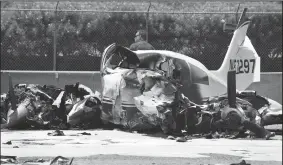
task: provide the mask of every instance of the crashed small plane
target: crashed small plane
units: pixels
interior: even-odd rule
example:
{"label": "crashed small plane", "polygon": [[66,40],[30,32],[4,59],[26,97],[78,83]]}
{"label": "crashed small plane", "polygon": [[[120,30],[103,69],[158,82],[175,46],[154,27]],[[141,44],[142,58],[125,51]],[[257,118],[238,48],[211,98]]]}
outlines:
{"label": "crashed small plane", "polygon": [[[125,47],[113,44],[107,47],[103,53],[101,64],[102,98],[102,114],[101,119],[106,123],[110,122],[115,124],[122,125],[131,129],[150,128],[159,125],[167,129],[171,129],[176,128],[176,117],[174,108],[179,108],[180,104],[175,104],[177,100],[183,100],[186,98],[196,105],[201,104],[209,98],[225,94],[227,91],[227,74],[229,70],[236,70],[236,84],[237,92],[245,91],[252,83],[260,81],[260,59],[250,40],[246,34],[250,21],[245,16],[246,9],[245,9],[237,25],[222,65],[219,69],[213,71],[209,70],[200,62],[192,58],[182,54],[165,50],[144,50],[132,51]],[[282,115],[282,105],[267,98],[269,113],[278,116],[278,112]],[[261,99],[254,94],[255,104]]]}
{"label": "crashed small plane", "polygon": [[[29,84],[18,84],[13,87],[11,79],[9,93],[1,95],[1,123],[6,123],[7,128],[16,128],[27,124],[26,128],[32,126],[58,128],[62,123],[72,127],[90,126],[103,127],[109,123],[122,126],[131,130],[143,130],[155,128],[161,128],[164,133],[179,133],[184,130],[192,133],[206,133],[231,129],[239,131],[249,130],[259,137],[268,139],[272,134],[263,128],[264,125],[277,124],[282,124],[282,105],[270,99],[258,95],[253,91],[245,90],[251,83],[260,81],[260,59],[246,34],[250,21],[245,19],[245,9],[241,17],[221,67],[215,71],[211,71],[198,61],[187,56],[170,51],[160,50],[146,50],[132,51],[124,47],[113,44],[106,48],[101,59],[101,72],[102,90],[101,94],[80,83],[65,86],[64,90],[53,86]],[[227,89],[231,89],[227,76],[232,70],[236,75],[236,86],[234,86],[237,91],[234,108],[229,103],[229,91],[226,95]]]}

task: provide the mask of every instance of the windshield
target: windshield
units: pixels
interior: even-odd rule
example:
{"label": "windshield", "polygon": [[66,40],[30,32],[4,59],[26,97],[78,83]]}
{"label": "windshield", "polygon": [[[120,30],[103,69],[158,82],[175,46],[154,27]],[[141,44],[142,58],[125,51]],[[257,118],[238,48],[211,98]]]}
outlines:
{"label": "windshield", "polygon": [[103,64],[102,62],[103,68],[107,67],[108,68],[114,69],[118,67],[132,69],[132,68],[136,68],[139,64],[140,62],[138,58],[135,53],[121,46],[115,45],[117,44],[113,44],[109,47],[108,47],[105,53],[104,55],[103,53]]}

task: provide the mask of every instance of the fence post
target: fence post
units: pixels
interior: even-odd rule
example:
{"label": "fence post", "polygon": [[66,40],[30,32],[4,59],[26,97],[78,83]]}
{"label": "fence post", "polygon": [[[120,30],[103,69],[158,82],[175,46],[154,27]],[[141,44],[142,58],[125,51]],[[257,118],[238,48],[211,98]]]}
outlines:
{"label": "fence post", "polygon": [[56,54],[57,50],[56,51],[57,41],[57,9],[59,2],[59,0],[56,5],[55,12],[55,22],[54,26],[55,26],[54,30],[53,45],[53,51],[54,49],[53,56],[53,71],[56,71],[57,69],[57,61],[56,57],[57,58]]}
{"label": "fence post", "polygon": [[12,81],[12,77],[11,77],[10,73],[8,73],[9,79],[9,93],[11,100],[11,107],[13,111],[14,109],[14,112],[17,108],[16,104],[17,104],[16,98],[14,90]]}
{"label": "fence post", "polygon": [[147,11],[146,18],[146,40],[148,43],[148,36],[149,30],[148,26],[149,22],[148,24],[149,20],[149,12],[151,5],[151,1],[150,3]]}

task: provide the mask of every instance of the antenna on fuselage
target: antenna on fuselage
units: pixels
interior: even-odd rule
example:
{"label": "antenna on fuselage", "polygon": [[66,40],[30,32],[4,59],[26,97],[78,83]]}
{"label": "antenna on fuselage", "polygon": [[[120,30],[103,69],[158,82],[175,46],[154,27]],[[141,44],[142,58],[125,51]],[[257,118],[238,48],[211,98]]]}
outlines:
{"label": "antenna on fuselage", "polygon": [[235,22],[238,22],[238,12],[240,7],[240,3],[239,3],[236,13],[235,18]]}
{"label": "antenna on fuselage", "polygon": [[247,18],[246,17],[247,8],[244,8],[244,11],[243,11],[239,20],[237,24],[237,25],[236,29],[240,28],[238,27],[241,26],[244,22],[244,20],[245,22]]}
{"label": "antenna on fuselage", "polygon": [[244,21],[246,21],[247,18],[246,17],[247,8],[244,8],[244,9],[241,15],[239,21],[238,18],[238,12],[240,5],[241,4],[239,4],[236,14],[236,24],[230,23],[228,23],[224,20],[220,21],[223,23],[223,30],[224,32],[228,31],[229,32],[233,32],[241,26]]}

